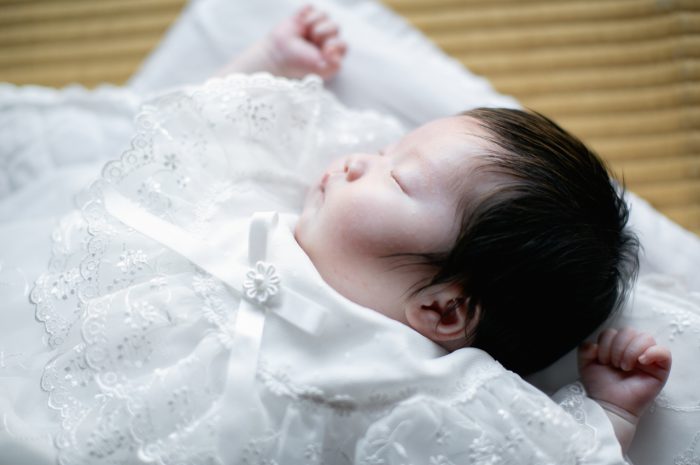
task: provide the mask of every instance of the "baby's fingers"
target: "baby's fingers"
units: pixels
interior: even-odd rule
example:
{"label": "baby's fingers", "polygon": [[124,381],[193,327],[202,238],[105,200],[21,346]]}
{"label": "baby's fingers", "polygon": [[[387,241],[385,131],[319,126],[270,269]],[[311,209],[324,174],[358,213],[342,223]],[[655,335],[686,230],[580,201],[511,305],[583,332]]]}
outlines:
{"label": "baby's fingers", "polygon": [[303,29],[304,36],[311,40],[314,30],[322,24],[331,22],[327,14],[323,11],[311,6],[310,8],[305,10],[298,18],[298,20]]}
{"label": "baby's fingers", "polygon": [[305,19],[309,14],[310,13],[315,10],[314,6],[310,4],[305,4],[296,12],[295,16],[296,20],[300,21],[304,21]]}
{"label": "baby's fingers", "polygon": [[614,340],[618,333],[618,330],[609,328],[600,333],[598,340],[598,360],[600,364],[607,365],[610,363],[610,358],[611,348]]}
{"label": "baby's fingers", "polygon": [[612,342],[610,350],[610,361],[611,365],[617,368],[621,368],[624,354],[629,345],[634,341],[638,334],[633,328],[622,328],[617,334]]}
{"label": "baby's fingers", "polygon": [[330,20],[326,19],[313,25],[309,34],[311,40],[318,45],[322,45],[324,42],[333,37],[337,37],[339,34],[339,26],[334,22]]}
{"label": "baby's fingers", "polygon": [[654,345],[645,350],[638,358],[639,366],[640,369],[663,382],[665,382],[669,375],[672,364],[672,356],[670,350],[664,346]]}
{"label": "baby's fingers", "polygon": [[637,363],[640,356],[651,347],[655,345],[655,341],[653,337],[646,333],[635,333],[624,350],[620,358],[620,368],[625,371],[629,371],[633,369]]}
{"label": "baby's fingers", "polygon": [[329,60],[334,61],[340,61],[347,51],[347,47],[346,43],[342,40],[336,37],[330,39],[323,45],[322,52]]}
{"label": "baby's fingers", "polygon": [[592,363],[597,361],[598,355],[598,345],[590,342],[585,342],[579,346],[578,351],[578,367],[580,371]]}

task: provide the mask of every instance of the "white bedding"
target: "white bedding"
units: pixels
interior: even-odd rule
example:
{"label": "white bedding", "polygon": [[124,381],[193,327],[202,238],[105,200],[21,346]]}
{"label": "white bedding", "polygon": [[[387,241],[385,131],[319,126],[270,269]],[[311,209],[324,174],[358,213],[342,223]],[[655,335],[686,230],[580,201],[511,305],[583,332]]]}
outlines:
{"label": "white bedding", "polygon": [[[0,86],[0,294],[6,309],[19,309],[18,301],[25,298],[35,277],[44,270],[52,245],[46,233],[60,216],[72,208],[72,195],[97,175],[104,162],[119,155],[133,132],[132,118],[142,96],[185,83],[197,83],[218,69],[226,60],[301,3],[292,1],[229,2],[224,0],[193,0],[169,34],[130,82],[131,89],[107,87],[91,92],[78,88],[57,91],[32,87]],[[700,462],[700,382],[696,369],[700,346],[700,240],[662,216],[642,200],[631,194],[632,224],[641,237],[643,248],[641,277],[644,283],[621,316],[621,321],[650,330],[660,341],[669,345],[674,351],[674,368],[667,388],[644,420],[629,456],[637,464],[676,463],[686,465]],[[346,103],[355,107],[376,109],[394,114],[408,127],[474,106],[518,106],[514,99],[497,94],[484,79],[475,76],[444,55],[398,17],[371,1],[335,1],[315,2],[333,14],[342,25],[351,48],[342,73],[328,86]],[[19,341],[34,340],[36,353],[43,352],[43,331],[38,324],[33,328],[17,327],[14,339],[0,341],[0,374],[8,378],[32,365],[42,366],[47,357],[34,357],[32,351],[18,352],[11,348]],[[549,392],[576,375],[572,359],[566,357],[549,370],[532,379]],[[22,414],[9,406],[0,404],[7,435],[31,437],[43,445],[49,438],[41,431],[19,431],[12,429],[14,415]],[[47,402],[40,392],[25,394],[28,402]],[[24,296],[8,291],[24,286]],[[35,244],[30,250],[24,244]]]}

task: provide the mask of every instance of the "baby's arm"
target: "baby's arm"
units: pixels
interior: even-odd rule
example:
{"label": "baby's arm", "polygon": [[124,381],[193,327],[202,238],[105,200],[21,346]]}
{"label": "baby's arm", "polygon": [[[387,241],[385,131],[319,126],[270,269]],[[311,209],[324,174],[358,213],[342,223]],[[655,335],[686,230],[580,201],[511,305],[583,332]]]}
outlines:
{"label": "baby's arm", "polygon": [[217,75],[221,76],[235,72],[248,73],[259,71],[266,71],[279,76],[299,78],[311,73],[317,74],[326,80],[337,74],[348,46],[339,36],[339,26],[325,14],[312,6],[307,5],[292,16],[279,23],[268,35],[250,47],[226,65]]}
{"label": "baby's arm", "polygon": [[669,376],[671,365],[671,353],[667,348],[657,345],[652,336],[646,333],[641,333],[629,328],[620,330],[608,329],[600,334],[597,343],[584,343],[579,349],[579,369],[582,381],[590,397],[598,402],[605,410],[612,423],[623,451],[626,452],[634,436],[639,418],[660,392]]}

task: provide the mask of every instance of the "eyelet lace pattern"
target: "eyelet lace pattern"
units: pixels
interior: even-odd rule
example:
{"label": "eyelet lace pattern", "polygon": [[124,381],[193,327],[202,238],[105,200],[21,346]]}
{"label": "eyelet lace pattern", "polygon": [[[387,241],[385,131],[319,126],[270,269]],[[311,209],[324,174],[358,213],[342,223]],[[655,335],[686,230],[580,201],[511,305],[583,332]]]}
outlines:
{"label": "eyelet lace pattern", "polygon": [[[55,440],[61,464],[132,463],[134,457],[159,463],[222,463],[216,452],[217,401],[221,394],[222,376],[216,374],[216,356],[227,348],[224,327],[235,315],[236,303],[221,283],[156,242],[123,225],[106,211],[102,193],[103,183],[109,183],[142,208],[200,236],[205,234],[219,217],[232,213],[243,217],[262,207],[249,202],[255,193],[250,185],[274,185],[279,193],[274,207],[291,210],[300,206],[307,180],[304,176],[307,165],[340,150],[375,148],[396,138],[403,130],[394,120],[369,112],[354,112],[339,105],[330,94],[325,93],[318,78],[295,81],[261,74],[210,80],[205,86],[164,95],[143,106],[135,121],[136,133],[123,156],[105,165],[102,178],[80,195],[80,213],[64,218],[53,233],[54,245],[49,270],[37,280],[30,294],[37,319],[44,324],[48,343],[58,354],[45,368],[40,386],[49,393],[48,406],[61,412],[62,428]],[[321,124],[340,134],[336,140],[322,139]],[[266,268],[267,294],[274,294],[275,276]]]}

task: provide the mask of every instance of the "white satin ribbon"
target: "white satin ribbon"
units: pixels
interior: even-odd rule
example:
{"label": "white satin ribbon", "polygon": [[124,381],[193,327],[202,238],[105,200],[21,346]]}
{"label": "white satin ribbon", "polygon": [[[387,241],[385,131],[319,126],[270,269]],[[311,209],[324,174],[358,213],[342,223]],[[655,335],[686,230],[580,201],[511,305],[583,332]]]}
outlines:
{"label": "white satin ribbon", "polygon": [[[105,205],[108,212],[123,223],[169,248],[225,283],[242,301],[248,299],[242,286],[246,278],[246,274],[252,269],[240,265],[230,258],[222,249],[223,241],[210,237],[206,243],[185,230],[148,212],[124,196],[108,183],[104,183],[102,187]],[[327,310],[289,287],[284,287],[284,292],[274,300],[265,303],[265,307],[274,310],[276,314],[301,330],[311,334],[317,333],[321,326]],[[256,239],[265,229],[265,238],[268,226],[262,226],[253,219],[249,243],[249,261],[252,268],[266,257],[267,242]],[[215,235],[224,238],[225,231]],[[266,213],[277,218],[276,214]]]}

